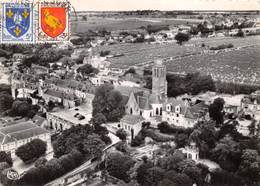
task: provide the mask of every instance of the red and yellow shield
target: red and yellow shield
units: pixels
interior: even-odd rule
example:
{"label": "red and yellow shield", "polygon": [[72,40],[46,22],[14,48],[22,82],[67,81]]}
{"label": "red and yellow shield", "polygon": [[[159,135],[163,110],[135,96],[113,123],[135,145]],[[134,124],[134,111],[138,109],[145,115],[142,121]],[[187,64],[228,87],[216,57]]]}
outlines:
{"label": "red and yellow shield", "polygon": [[49,36],[53,38],[54,38],[60,35],[65,31],[67,19],[67,15],[66,8],[54,7],[41,7],[41,27],[43,32]]}

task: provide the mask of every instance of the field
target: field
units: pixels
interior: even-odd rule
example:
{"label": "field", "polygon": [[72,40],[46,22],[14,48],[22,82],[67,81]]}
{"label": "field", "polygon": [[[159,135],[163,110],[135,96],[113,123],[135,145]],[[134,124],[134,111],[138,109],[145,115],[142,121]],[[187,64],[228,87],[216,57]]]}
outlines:
{"label": "field", "polygon": [[84,32],[88,30],[96,30],[105,29],[109,31],[119,30],[134,29],[140,28],[140,27],[149,25],[177,25],[189,23],[197,23],[201,22],[201,20],[191,19],[182,19],[152,18],[106,18],[88,17],[88,21],[83,21],[79,19],[79,21],[74,21],[72,27],[73,25],[73,33],[79,33]]}
{"label": "field", "polygon": [[[112,54],[121,53],[125,56],[114,58],[110,58],[109,61],[111,61],[113,67],[117,67],[126,68],[135,65],[144,65],[148,66],[153,61],[158,58],[168,58],[167,63],[167,70],[171,72],[180,73],[194,72],[199,71],[199,72],[212,75],[214,79],[219,79],[223,81],[245,83],[260,84],[260,36],[250,36],[252,37],[238,38],[219,38],[197,39],[192,40],[182,46],[180,46],[175,43],[162,45],[156,44],[153,45],[149,44],[121,44],[99,47],[96,52],[100,52],[102,50],[110,50]],[[234,48],[225,51],[217,52],[216,53],[208,50],[210,46],[217,46],[223,44],[228,44],[230,43],[234,44]],[[203,42],[207,47],[200,47]]]}

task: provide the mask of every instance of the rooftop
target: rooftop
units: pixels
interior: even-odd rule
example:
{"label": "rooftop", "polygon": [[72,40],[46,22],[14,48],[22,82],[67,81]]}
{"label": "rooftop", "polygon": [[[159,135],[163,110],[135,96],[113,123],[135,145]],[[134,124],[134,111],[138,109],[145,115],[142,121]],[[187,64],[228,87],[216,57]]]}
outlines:
{"label": "rooftop", "polygon": [[133,125],[138,124],[143,121],[145,121],[145,120],[142,116],[138,115],[125,115],[121,120],[121,122],[125,122],[125,123]]}
{"label": "rooftop", "polygon": [[45,134],[49,133],[48,131],[36,125],[29,121],[26,122],[20,123],[6,127],[0,128],[0,141],[2,145],[12,142],[17,141],[24,139],[26,139],[43,134]]}
{"label": "rooftop", "polygon": [[92,117],[92,105],[88,104],[86,104],[77,107],[65,110],[61,110],[54,112],[48,113],[50,114],[57,117],[69,122],[70,122],[76,125],[79,124],[84,125],[88,124],[90,120]]}

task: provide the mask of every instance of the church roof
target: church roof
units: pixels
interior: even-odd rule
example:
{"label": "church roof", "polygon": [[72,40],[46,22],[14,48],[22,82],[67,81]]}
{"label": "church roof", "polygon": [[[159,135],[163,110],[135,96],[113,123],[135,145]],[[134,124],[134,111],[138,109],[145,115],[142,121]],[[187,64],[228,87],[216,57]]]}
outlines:
{"label": "church roof", "polygon": [[142,116],[138,115],[126,115],[121,119],[121,123],[122,122],[133,125],[138,124],[143,121],[145,121],[145,120]]}

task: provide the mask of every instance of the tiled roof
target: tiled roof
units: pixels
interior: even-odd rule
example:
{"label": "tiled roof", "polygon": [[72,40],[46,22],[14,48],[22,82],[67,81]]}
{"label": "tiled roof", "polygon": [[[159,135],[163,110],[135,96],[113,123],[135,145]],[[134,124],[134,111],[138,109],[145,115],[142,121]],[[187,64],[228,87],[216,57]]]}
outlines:
{"label": "tiled roof", "polygon": [[132,92],[135,94],[137,94],[135,93],[141,94],[145,91],[149,91],[143,88],[137,87],[120,86],[115,86],[115,90],[120,92],[122,95],[127,96],[129,97]]}
{"label": "tiled roof", "polygon": [[138,96],[137,97],[137,102],[139,106],[139,108],[144,110],[148,110],[152,109],[152,108],[149,102],[149,98],[148,97]]}
{"label": "tiled roof", "polygon": [[61,98],[69,100],[75,100],[76,97],[72,94],[65,93],[60,91],[51,89],[47,89],[45,93],[44,94],[52,96],[57,98]]}
{"label": "tiled roof", "polygon": [[122,122],[133,125],[137,124],[143,121],[145,121],[145,120],[142,116],[138,115],[126,115],[121,119],[121,123]]}
{"label": "tiled roof", "polygon": [[7,127],[0,128],[0,141],[2,145],[5,144],[15,141],[26,139],[43,134],[45,134],[49,133],[48,131],[30,122],[25,122],[21,123]]}

